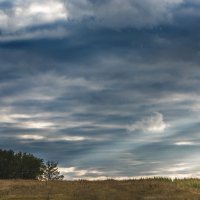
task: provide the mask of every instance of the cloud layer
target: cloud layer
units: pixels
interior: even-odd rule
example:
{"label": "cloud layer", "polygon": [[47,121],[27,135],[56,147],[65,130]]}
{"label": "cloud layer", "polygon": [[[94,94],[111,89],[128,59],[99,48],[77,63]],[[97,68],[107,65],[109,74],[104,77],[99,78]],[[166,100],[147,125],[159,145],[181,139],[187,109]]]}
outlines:
{"label": "cloud layer", "polygon": [[95,178],[116,177],[120,179],[124,177],[157,176],[199,176],[199,146],[200,142],[199,131],[200,91],[198,87],[199,83],[199,39],[199,11],[200,7],[198,1],[174,1],[170,0],[158,1],[134,1],[128,0],[122,3],[116,0],[106,1],[31,1],[22,1],[0,1],[0,138],[0,147],[13,150],[30,152],[47,160],[54,160],[59,161],[60,167],[67,178]]}
{"label": "cloud layer", "polygon": [[[107,1],[77,0],[69,0],[65,1],[59,0],[53,1],[41,0],[43,1],[21,0],[16,1],[0,1],[0,27],[3,34],[17,34],[19,38],[22,33],[24,38],[30,37],[31,34],[25,33],[32,27],[40,26],[42,25],[60,22],[65,23],[75,22],[80,23],[84,22],[88,26],[97,26],[118,29],[133,27],[137,28],[148,27],[153,27],[157,25],[170,22],[173,18],[173,9],[184,2],[181,0],[165,0],[161,1],[157,0],[150,1],[146,0],[138,1],[128,0],[124,2],[116,0]],[[32,36],[46,36],[51,35],[55,36],[55,30],[49,30],[49,34],[47,34],[47,30],[40,30],[35,32]],[[58,32],[57,36],[64,36],[64,34],[59,34]]]}

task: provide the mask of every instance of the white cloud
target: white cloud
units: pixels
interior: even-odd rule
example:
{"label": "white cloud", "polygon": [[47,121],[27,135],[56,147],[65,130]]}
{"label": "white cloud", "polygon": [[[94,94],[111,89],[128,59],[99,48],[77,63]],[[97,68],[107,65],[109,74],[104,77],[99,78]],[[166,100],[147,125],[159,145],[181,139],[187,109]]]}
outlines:
{"label": "white cloud", "polygon": [[[89,181],[109,180],[110,179],[121,181],[122,180],[133,180],[144,179],[148,179],[153,178],[153,179],[157,177],[158,178],[162,177],[165,178],[169,178],[173,180],[176,179],[194,178],[200,177],[198,176],[200,175],[195,175],[191,173],[182,173],[184,174],[179,173],[175,173],[171,174],[171,173],[169,174],[164,174],[166,175],[161,174],[151,175],[132,176],[101,176],[94,177],[90,176],[85,176],[81,178],[83,179]],[[81,177],[74,177],[73,180],[79,180],[80,178]]]}
{"label": "white cloud", "polygon": [[186,141],[178,141],[180,142],[176,142],[175,145],[182,146],[188,146],[195,145],[195,143],[194,142]]}
{"label": "white cloud", "polygon": [[66,178],[70,178],[68,177],[69,175],[67,174],[72,174],[73,179],[79,179],[84,177],[88,175],[86,174],[88,174],[92,175],[91,174],[95,176],[98,176],[104,173],[100,171],[95,169],[79,169],[75,167],[63,168],[65,167],[59,167],[59,171],[63,174],[64,174]]}
{"label": "white cloud", "polygon": [[9,20],[9,17],[4,11],[0,10],[0,27],[6,27]]}
{"label": "white cloud", "polygon": [[39,0],[41,1],[35,0],[37,1],[29,0],[19,0],[14,3],[13,6],[8,9],[0,10],[0,28],[3,28],[5,31],[12,32],[28,26],[38,25],[48,23],[54,22],[60,20],[66,20],[67,18],[67,12],[63,2],[59,0],[53,1],[55,0]]}
{"label": "white cloud", "polygon": [[189,163],[176,163],[178,164],[174,164],[163,168],[161,168],[158,170],[160,174],[169,174],[167,173],[175,174],[173,173],[182,174],[191,173],[191,169],[192,171],[195,167],[193,166]]}
{"label": "white cloud", "polygon": [[44,137],[40,135],[19,135],[18,138],[28,140],[40,140],[44,139]]}
{"label": "white cloud", "polygon": [[15,123],[19,121],[21,119],[27,119],[31,118],[31,116],[26,114],[16,113],[13,112],[11,108],[0,108],[0,123]]}
{"label": "white cloud", "polygon": [[40,140],[52,142],[63,141],[70,141],[75,142],[87,140],[92,140],[92,138],[80,136],[68,136],[70,135],[62,136],[52,136],[46,135],[30,134],[20,134],[22,135],[17,135],[16,138],[24,140]]}
{"label": "white cloud", "polygon": [[47,128],[49,129],[54,127],[54,124],[50,122],[46,122],[40,121],[39,122],[35,121],[26,121],[28,122],[24,122],[18,123],[18,126],[22,128],[29,129],[47,129]]}
{"label": "white cloud", "polygon": [[149,117],[147,117],[140,121],[138,121],[135,123],[129,126],[127,126],[127,129],[130,131],[134,131],[141,130],[145,132],[164,132],[165,130],[169,125],[164,121],[163,116],[161,113],[156,112],[155,114]]}
{"label": "white cloud", "polygon": [[172,167],[167,170],[169,172],[175,172],[184,171],[190,169],[190,167],[188,166],[178,166],[176,167]]}
{"label": "white cloud", "polygon": [[60,136],[62,137],[50,138],[48,139],[47,137],[46,140],[51,141],[83,141],[88,139],[90,139],[82,136]]}

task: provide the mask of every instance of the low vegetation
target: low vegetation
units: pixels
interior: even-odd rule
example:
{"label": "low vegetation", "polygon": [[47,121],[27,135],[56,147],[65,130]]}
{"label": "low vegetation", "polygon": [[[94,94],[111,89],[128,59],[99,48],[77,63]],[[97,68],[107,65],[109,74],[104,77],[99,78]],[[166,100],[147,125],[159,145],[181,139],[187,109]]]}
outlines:
{"label": "low vegetation", "polygon": [[196,179],[173,180],[162,178],[156,178],[154,179],[128,180],[120,181],[111,180],[101,181],[86,181],[82,180],[78,181],[48,181],[14,180],[4,180],[0,181],[0,200],[144,200],[152,199],[167,200],[174,200],[178,199],[183,200],[196,200],[200,199],[200,180]]}

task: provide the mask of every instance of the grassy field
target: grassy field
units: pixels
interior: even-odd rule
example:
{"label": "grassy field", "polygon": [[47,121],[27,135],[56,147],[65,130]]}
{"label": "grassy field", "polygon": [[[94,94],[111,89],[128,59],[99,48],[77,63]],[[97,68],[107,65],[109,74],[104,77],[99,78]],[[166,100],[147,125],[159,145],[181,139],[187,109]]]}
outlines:
{"label": "grassy field", "polygon": [[196,179],[173,180],[161,178],[157,178],[155,179],[132,180],[120,181],[111,180],[101,181],[65,181],[45,182],[35,181],[13,180],[0,180],[0,200],[138,200],[142,199],[149,200],[156,199],[177,200],[175,199],[185,200],[189,199],[196,200],[200,200],[200,180]]}

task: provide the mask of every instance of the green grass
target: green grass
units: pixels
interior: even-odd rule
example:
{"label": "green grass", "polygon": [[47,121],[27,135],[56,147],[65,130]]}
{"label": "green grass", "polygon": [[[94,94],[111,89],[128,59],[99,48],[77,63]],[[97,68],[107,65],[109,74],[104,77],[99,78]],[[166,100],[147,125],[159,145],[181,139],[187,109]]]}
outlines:
{"label": "green grass", "polygon": [[35,181],[13,180],[0,180],[0,200],[144,200],[151,200],[155,199],[164,200],[177,200],[175,199],[186,200],[190,199],[193,200],[200,200],[200,179],[192,179],[174,180],[163,178],[156,178],[154,179],[128,180],[122,181],[109,180],[103,181],[59,181],[45,182]]}

